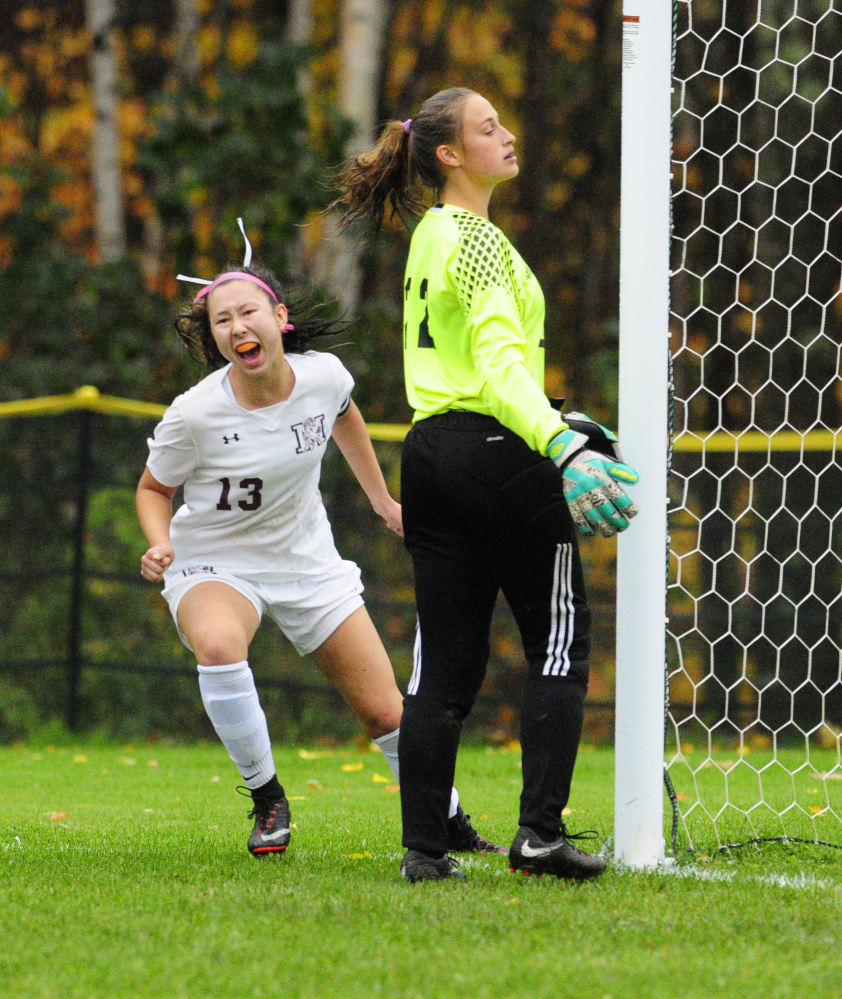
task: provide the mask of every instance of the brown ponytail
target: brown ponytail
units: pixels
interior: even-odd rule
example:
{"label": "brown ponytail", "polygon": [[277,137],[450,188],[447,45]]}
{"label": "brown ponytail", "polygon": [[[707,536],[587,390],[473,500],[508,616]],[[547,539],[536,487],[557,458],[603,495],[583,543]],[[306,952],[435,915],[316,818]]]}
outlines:
{"label": "brown ponytail", "polygon": [[429,207],[420,189],[422,185],[437,194],[442,188],[445,180],[436,152],[439,145],[455,143],[461,139],[463,103],[475,92],[466,88],[451,88],[440,92],[424,101],[415,118],[406,123],[394,120],[387,123],[373,149],[350,160],[341,169],[337,178],[337,186],[343,193],[327,209],[339,208],[342,213],[339,225],[343,227],[361,220],[376,232],[380,229],[387,209],[406,223],[408,217],[419,217]]}

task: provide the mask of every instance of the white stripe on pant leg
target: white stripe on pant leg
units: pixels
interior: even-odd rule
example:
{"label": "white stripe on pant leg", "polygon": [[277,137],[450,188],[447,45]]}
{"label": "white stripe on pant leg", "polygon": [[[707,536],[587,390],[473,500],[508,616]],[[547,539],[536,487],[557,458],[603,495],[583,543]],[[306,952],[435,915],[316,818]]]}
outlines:
{"label": "white stripe on pant leg", "polygon": [[553,574],[553,587],[551,601],[551,624],[546,658],[543,670],[543,675],[549,675],[553,661],[553,652],[555,643],[558,624],[558,613],[557,609],[559,582],[559,564],[562,546],[559,544],[557,548]]}
{"label": "white stripe on pant leg", "polygon": [[572,587],[572,544],[558,544],[556,554],[551,605],[551,626],[543,675],[566,675],[570,668],[569,649],[573,639],[574,611]]}
{"label": "white stripe on pant leg", "polygon": [[420,684],[422,659],[421,654],[421,641],[420,622],[417,620],[413,654],[413,669],[407,690],[407,694],[414,695],[417,691],[419,684]]}
{"label": "white stripe on pant leg", "polygon": [[565,616],[566,630],[562,652],[562,667],[560,675],[565,677],[568,673],[571,665],[569,652],[574,636],[575,615],[572,576],[573,559],[572,554],[572,544],[565,545],[564,572]]}

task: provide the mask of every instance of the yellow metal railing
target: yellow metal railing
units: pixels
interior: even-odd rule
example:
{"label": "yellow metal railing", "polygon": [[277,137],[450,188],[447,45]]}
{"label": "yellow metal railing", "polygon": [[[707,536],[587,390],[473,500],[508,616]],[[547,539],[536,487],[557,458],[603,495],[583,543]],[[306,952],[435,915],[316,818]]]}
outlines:
{"label": "yellow metal railing", "polygon": [[[68,394],[0,403],[0,417],[51,415],[71,411],[86,410],[112,415],[143,417],[161,419],[166,409],[167,405],[132,400],[101,394],[95,386],[83,386]],[[368,428],[373,441],[402,441],[409,429],[409,425],[369,423]]]}
{"label": "yellow metal railing", "polygon": [[[727,431],[716,431],[704,436],[688,432],[681,433],[674,439],[674,451],[679,452],[768,452],[835,451],[842,442],[842,429],[836,431],[816,430],[801,433],[794,431],[781,431],[771,434],[749,430],[737,435]],[[83,386],[68,394],[8,402],[0,402],[0,417],[47,415],[77,410],[86,410],[114,415],[160,418],[166,410],[166,405],[125,399],[103,394],[94,386]],[[387,442],[401,442],[409,429],[409,425],[370,423],[368,429],[373,440]]]}

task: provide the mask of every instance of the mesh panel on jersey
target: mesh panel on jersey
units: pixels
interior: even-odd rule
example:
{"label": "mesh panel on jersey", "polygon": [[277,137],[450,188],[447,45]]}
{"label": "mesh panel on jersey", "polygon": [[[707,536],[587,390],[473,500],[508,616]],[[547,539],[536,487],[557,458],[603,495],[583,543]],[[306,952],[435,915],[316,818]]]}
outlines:
{"label": "mesh panel on jersey", "polygon": [[456,264],[456,280],[459,297],[466,312],[470,311],[475,296],[489,287],[498,285],[510,294],[516,303],[522,317],[524,309],[524,298],[522,288],[516,274],[508,242],[498,228],[490,222],[471,213],[454,211],[453,216],[460,233],[460,246]]}

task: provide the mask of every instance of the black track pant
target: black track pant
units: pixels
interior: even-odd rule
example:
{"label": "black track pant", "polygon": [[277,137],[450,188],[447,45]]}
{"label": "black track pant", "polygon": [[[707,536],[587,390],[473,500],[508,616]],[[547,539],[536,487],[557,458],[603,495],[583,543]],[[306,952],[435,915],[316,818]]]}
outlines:
{"label": "black track pant", "polygon": [[568,799],[582,726],[590,646],[590,622],[575,529],[563,496],[562,477],[554,465],[493,418],[465,412],[451,412],[418,422],[406,437],[402,463],[402,500],[406,545],[412,556],[419,624],[414,668],[404,705],[399,744],[404,847],[435,854],[445,853],[447,813],[462,723],[472,707],[486,672],[492,611],[499,591],[503,592],[518,624],[529,669],[520,718],[523,770],[520,821],[547,840],[558,837],[562,810]]}

